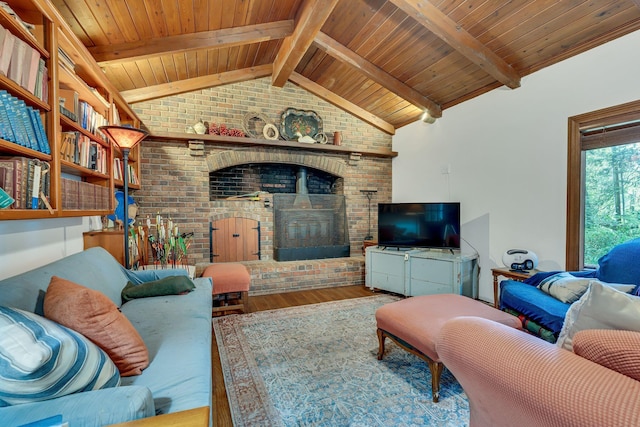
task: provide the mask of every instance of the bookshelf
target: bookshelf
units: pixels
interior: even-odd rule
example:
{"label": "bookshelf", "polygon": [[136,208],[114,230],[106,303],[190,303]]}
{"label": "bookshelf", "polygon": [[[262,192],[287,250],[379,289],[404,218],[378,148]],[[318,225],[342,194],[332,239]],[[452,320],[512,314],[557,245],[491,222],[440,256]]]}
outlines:
{"label": "bookshelf", "polygon": [[[60,217],[101,215],[112,214],[115,208],[114,190],[124,185],[115,166],[123,156],[97,128],[106,124],[128,124],[140,128],[140,120],[105,76],[88,51],[75,35],[49,0],[6,0],[14,14],[0,8],[0,114],[0,168],[0,185],[15,199],[21,202],[0,210],[0,220],[53,218]],[[131,189],[139,188],[139,148],[132,150],[129,160],[130,169],[136,181],[130,184]],[[21,124],[11,119],[11,114],[22,117]],[[12,158],[26,158],[18,162],[8,160]],[[42,178],[34,179],[37,169]],[[13,48],[19,45],[20,53]]]}

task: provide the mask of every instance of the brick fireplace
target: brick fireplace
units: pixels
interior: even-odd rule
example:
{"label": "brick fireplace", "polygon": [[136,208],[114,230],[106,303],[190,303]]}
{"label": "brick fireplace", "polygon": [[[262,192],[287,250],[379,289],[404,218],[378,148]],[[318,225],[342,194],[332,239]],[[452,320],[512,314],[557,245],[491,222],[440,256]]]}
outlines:
{"label": "brick fireplace", "polygon": [[[376,209],[376,202],[391,201],[391,158],[358,155],[359,150],[391,148],[391,137],[289,83],[282,89],[270,87],[268,79],[241,83],[184,94],[134,105],[135,110],[152,133],[172,133],[184,136],[175,140],[165,137],[161,139],[147,138],[141,145],[141,174],[142,188],[131,193],[139,206],[138,217],[154,216],[157,212],[171,217],[181,230],[195,232],[189,250],[190,262],[197,265],[197,272],[201,272],[209,262],[209,228],[211,221],[228,217],[253,219],[260,222],[261,260],[247,263],[252,275],[252,293],[269,293],[289,290],[363,283],[362,243],[369,231],[368,218],[369,201],[361,190],[373,189],[377,191],[372,201],[372,209]],[[274,194],[295,193],[296,174],[300,167],[306,167],[309,194],[340,194],[345,200],[349,258],[343,258],[276,262],[274,255],[275,230],[273,210]],[[281,111],[289,107],[315,110],[324,120],[325,131],[340,130],[344,135],[343,146],[354,150],[341,152],[316,150],[314,144],[301,148],[270,146],[237,146],[207,141],[194,151],[183,132],[185,126],[202,118],[239,127],[245,111],[261,110],[276,121]],[[255,192],[260,192],[259,198],[232,198]],[[292,103],[291,99],[304,100],[303,104]],[[376,222],[373,214],[372,227],[375,235]]]}

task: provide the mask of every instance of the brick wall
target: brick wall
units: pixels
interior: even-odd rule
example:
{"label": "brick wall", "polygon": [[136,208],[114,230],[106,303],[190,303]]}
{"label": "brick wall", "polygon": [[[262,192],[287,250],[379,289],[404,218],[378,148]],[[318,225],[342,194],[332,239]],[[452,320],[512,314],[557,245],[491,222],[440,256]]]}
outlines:
{"label": "brick wall", "polygon": [[[377,192],[372,201],[372,231],[375,236],[376,203],[391,201],[391,159],[363,156],[358,160],[351,159],[349,154],[318,152],[311,149],[303,151],[285,148],[233,146],[206,142],[203,155],[195,155],[184,141],[156,141],[149,138],[142,142],[140,158],[142,189],[131,193],[139,206],[139,219],[159,213],[172,218],[182,231],[194,231],[194,237],[189,251],[190,263],[203,264],[209,263],[209,225],[211,220],[229,216],[254,218],[261,222],[262,260],[273,260],[273,211],[263,202],[268,195],[257,201],[210,200],[210,173],[228,172],[230,167],[241,167],[244,161],[267,159],[274,163],[304,164],[337,177],[339,188],[334,190],[346,196],[352,256],[361,256],[362,241],[368,232],[368,200],[359,190],[376,188]],[[150,132],[181,132],[201,119],[207,122],[224,123],[229,127],[242,128],[245,114],[260,112],[279,127],[279,117],[286,108],[313,110],[322,118],[325,132],[331,136],[335,130],[343,133],[342,146],[353,148],[354,152],[364,149],[391,149],[391,137],[355,117],[290,83],[283,88],[271,87],[269,78],[261,79],[183,94],[132,105]],[[263,285],[263,290],[274,289],[269,285]]]}

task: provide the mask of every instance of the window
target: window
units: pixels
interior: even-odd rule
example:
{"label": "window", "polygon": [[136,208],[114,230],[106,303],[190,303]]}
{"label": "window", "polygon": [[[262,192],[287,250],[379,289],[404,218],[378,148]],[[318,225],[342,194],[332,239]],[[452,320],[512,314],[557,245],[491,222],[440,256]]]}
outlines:
{"label": "window", "polygon": [[596,266],[598,258],[618,244],[640,235],[640,101],[569,118],[569,129],[566,269],[573,270]]}

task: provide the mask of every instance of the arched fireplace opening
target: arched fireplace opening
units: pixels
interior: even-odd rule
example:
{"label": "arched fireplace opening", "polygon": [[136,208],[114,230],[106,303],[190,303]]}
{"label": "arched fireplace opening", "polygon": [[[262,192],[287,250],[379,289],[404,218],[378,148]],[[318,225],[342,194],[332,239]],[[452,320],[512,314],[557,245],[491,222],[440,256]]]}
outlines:
{"label": "arched fireplace opening", "polygon": [[273,201],[272,209],[273,233],[273,258],[277,261],[288,261],[346,257],[350,256],[350,245],[348,227],[346,201],[343,192],[344,187],[343,178],[312,167],[295,164],[263,163],[238,164],[209,173],[210,200],[215,201],[238,198],[260,192],[270,194]]}

